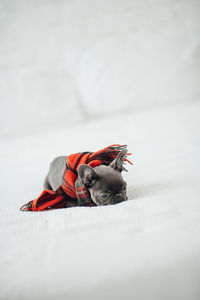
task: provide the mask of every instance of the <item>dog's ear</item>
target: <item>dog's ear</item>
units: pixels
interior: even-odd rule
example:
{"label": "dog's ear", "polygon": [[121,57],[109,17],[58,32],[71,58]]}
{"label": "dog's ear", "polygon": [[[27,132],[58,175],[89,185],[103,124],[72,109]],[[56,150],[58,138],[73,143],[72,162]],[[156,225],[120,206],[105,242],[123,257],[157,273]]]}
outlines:
{"label": "dog's ear", "polygon": [[127,149],[125,149],[121,151],[115,159],[111,162],[109,166],[115,170],[121,172],[124,170],[126,170],[123,166],[124,158],[127,154],[128,150],[127,152]]}
{"label": "dog's ear", "polygon": [[82,181],[83,185],[87,188],[91,188],[94,184],[98,178],[99,177],[92,167],[89,166],[85,164],[81,164],[78,169],[78,174]]}

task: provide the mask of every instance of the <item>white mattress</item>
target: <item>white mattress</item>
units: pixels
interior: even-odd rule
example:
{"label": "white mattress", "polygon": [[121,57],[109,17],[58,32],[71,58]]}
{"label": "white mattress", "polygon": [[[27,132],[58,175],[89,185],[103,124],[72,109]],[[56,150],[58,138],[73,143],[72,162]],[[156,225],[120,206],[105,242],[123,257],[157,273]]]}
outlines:
{"label": "white mattress", "polygon": [[[0,279],[0,299],[7,299],[127,299],[163,299],[192,300],[200,298],[200,151],[199,121],[200,101],[159,107],[102,120],[93,121],[68,129],[61,128],[54,131],[48,131],[35,135],[7,138],[1,140],[0,154],[1,198],[0,228],[1,232]],[[43,180],[48,168],[49,163],[55,156],[87,150],[93,151],[114,143],[127,143],[135,166],[127,166],[129,172],[124,175],[128,184],[129,200],[118,205],[103,207],[62,209],[43,212],[20,212],[18,207],[41,194]]]}

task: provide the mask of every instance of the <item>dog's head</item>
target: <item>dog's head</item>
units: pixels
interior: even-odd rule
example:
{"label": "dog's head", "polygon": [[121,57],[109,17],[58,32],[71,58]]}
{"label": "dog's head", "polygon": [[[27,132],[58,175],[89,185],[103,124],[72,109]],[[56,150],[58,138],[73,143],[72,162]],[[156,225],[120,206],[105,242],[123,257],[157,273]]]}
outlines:
{"label": "dog's head", "polygon": [[85,164],[80,165],[78,169],[78,173],[81,179],[83,184],[90,192],[91,198],[96,205],[103,205],[116,204],[121,202],[127,200],[127,194],[126,183],[122,177],[121,173],[124,169],[123,164],[125,155],[127,154],[127,150],[122,150],[109,166],[102,165],[92,168]]}

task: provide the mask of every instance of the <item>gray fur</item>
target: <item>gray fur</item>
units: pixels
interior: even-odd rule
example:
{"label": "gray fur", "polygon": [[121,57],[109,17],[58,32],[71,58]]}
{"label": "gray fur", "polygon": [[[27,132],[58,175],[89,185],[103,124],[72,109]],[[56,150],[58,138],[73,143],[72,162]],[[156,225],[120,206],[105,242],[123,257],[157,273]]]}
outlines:
{"label": "gray fur", "polygon": [[[123,178],[121,174],[122,170],[124,170],[123,165],[124,157],[127,153],[127,150],[122,150],[119,154],[117,158],[108,166],[102,165],[92,168],[85,164],[80,165],[78,169],[78,174],[86,188],[89,190],[92,200],[98,205],[103,205],[116,204],[123,201],[127,200],[126,183]],[[45,179],[44,186],[45,189],[49,189],[56,190],[63,182],[63,174],[66,164],[67,156],[61,156],[54,159],[51,163],[49,171]]]}
{"label": "gray fur", "polygon": [[63,175],[66,164],[67,156],[59,156],[52,161],[50,165],[49,171],[45,179],[44,186],[45,189],[56,190],[63,182]]}
{"label": "gray fur", "polygon": [[[89,189],[91,196],[92,200],[98,205],[105,205],[116,204],[123,201],[127,200],[126,187],[126,183],[123,178],[120,172],[115,170],[111,167],[110,166],[100,165],[102,166],[95,167],[93,170],[96,174],[97,179],[95,180],[94,181],[92,185]],[[101,195],[105,193],[108,195],[105,199],[101,199]]]}

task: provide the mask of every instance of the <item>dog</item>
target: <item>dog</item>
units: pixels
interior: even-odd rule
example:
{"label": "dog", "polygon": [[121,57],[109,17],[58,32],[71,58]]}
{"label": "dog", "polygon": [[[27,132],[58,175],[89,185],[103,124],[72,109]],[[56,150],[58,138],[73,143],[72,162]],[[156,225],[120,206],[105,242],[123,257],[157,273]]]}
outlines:
{"label": "dog", "polygon": [[[127,185],[122,175],[122,171],[126,170],[123,165],[125,156],[127,155],[127,149],[123,149],[118,155],[108,166],[104,165],[100,165],[93,168],[86,164],[81,164],[78,168],[78,175],[81,180],[83,185],[89,192],[91,198],[94,203],[98,206],[117,204],[124,201],[128,199],[127,196]],[[50,165],[49,171],[45,179],[44,184],[44,188],[50,190],[57,190],[63,182],[63,173],[66,167],[67,156],[60,156],[55,158]],[[70,206],[77,206],[77,203],[73,198],[70,202]]]}

